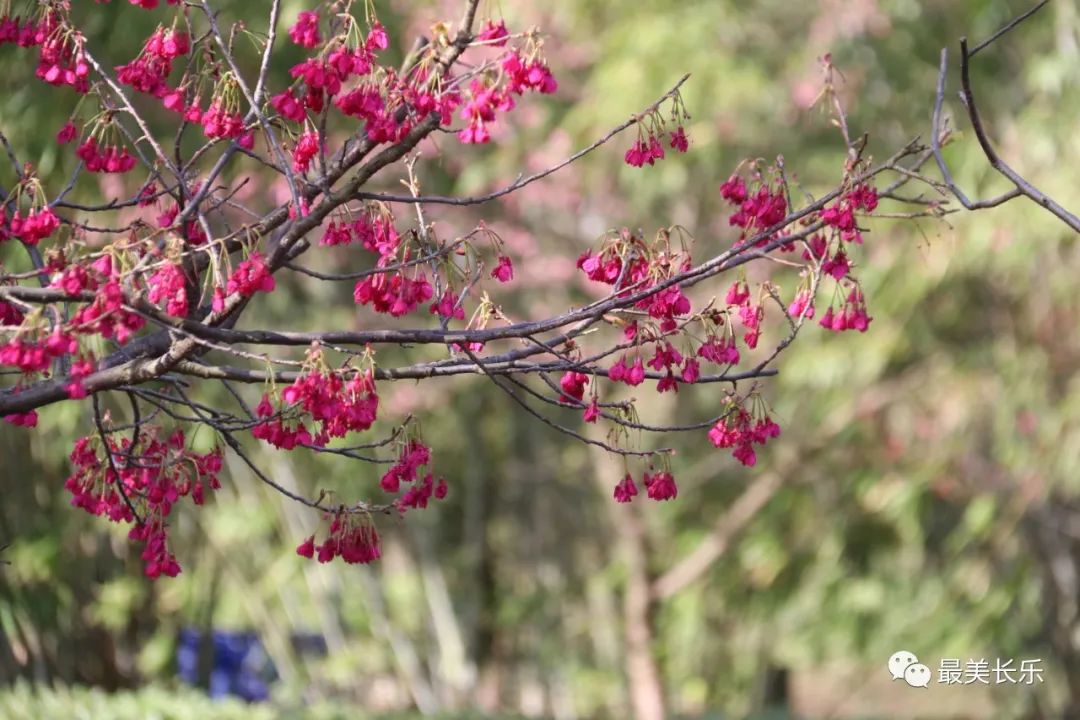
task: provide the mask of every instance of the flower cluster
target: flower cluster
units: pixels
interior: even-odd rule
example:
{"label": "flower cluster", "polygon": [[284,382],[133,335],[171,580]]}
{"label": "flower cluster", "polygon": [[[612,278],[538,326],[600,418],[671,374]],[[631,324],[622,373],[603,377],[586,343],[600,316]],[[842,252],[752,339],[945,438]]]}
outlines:
{"label": "flower cluster", "polygon": [[310,49],[317,47],[322,41],[319,31],[319,16],[317,12],[301,11],[296,22],[288,31],[289,37],[294,44]]}
{"label": "flower cluster", "polygon": [[624,161],[632,167],[642,167],[647,164],[651,166],[665,157],[665,151],[659,136],[651,133],[641,137],[625,152]]}
{"label": "flower cluster", "polygon": [[[144,9],[151,10],[156,9],[159,4],[159,0],[129,0],[130,4]],[[167,5],[176,5],[180,4],[181,0],[167,0]]]}
{"label": "flower cluster", "polygon": [[275,409],[268,394],[264,394],[256,409],[256,415],[261,421],[252,428],[252,436],[264,441],[279,449],[291,450],[299,446],[313,445],[313,437],[304,423],[297,419],[289,419]]}
{"label": "flower cluster", "polygon": [[95,366],[92,358],[80,356],[72,365],[69,375],[70,380],[65,385],[65,389],[70,399],[82,399],[88,396],[88,392],[81,381],[94,372]]}
{"label": "flower cluster", "polygon": [[[786,217],[788,209],[787,197],[783,185],[778,183],[775,187],[770,182],[762,182],[755,192],[750,193],[742,177],[733,174],[721,187],[721,197],[738,208],[729,218],[729,224],[743,229],[741,240],[765,230],[779,223]],[[764,245],[771,238],[764,238],[758,243]]]}
{"label": "flower cluster", "polygon": [[131,155],[126,147],[122,149],[114,145],[99,148],[98,141],[93,137],[89,137],[76,149],[76,154],[85,164],[87,171],[97,173],[112,173],[121,174],[133,170],[136,164],[135,158]]}
{"label": "flower cluster", "polygon": [[[503,73],[496,79],[477,78],[472,81],[460,110],[460,117],[468,123],[457,135],[463,144],[483,144],[490,140],[489,124],[495,121],[497,111],[508,112],[515,107],[514,95],[522,95],[527,89],[549,95],[557,90],[558,84],[546,63],[537,57],[527,61],[517,50],[508,53],[500,63]],[[488,35],[497,40],[509,36],[502,24],[501,30],[492,26]]]}
{"label": "flower cluster", "polygon": [[[664,393],[670,390],[678,391],[678,385],[673,368],[684,364],[683,353],[678,352],[672,342],[657,342],[656,349],[647,365],[658,372],[664,372],[664,375],[657,384],[657,392]],[[682,373],[684,380],[688,377],[692,378],[686,382],[692,382],[697,379],[699,370],[697,362],[692,360],[686,364]]]}
{"label": "flower cluster", "polygon": [[83,46],[84,42],[83,36],[78,31],[69,31],[62,25],[60,16],[53,8],[45,13],[40,22],[29,19],[21,26],[18,19],[5,15],[0,18],[0,44],[7,42],[14,43],[24,48],[39,46],[38,63],[34,73],[37,78],[54,86],[69,86],[82,95],[88,92],[90,67],[86,60]]}
{"label": "flower cluster", "polygon": [[258,292],[270,293],[275,289],[276,283],[262,253],[255,251],[250,254],[248,258],[240,263],[229,277],[226,286],[226,295],[237,293],[243,296],[251,296]]}
{"label": "flower cluster", "polygon": [[697,350],[698,357],[718,365],[737,365],[740,360],[740,352],[733,336],[710,334],[707,339]]}
{"label": "flower cluster", "polygon": [[29,245],[37,245],[40,241],[49,237],[60,225],[60,220],[50,208],[46,206],[30,210],[24,217],[18,209],[8,220],[6,208],[0,208],[0,243],[10,237],[14,237]]}
{"label": "flower cluster", "polygon": [[864,295],[858,286],[854,286],[850,290],[841,306],[835,310],[831,304],[818,323],[823,327],[836,332],[850,330],[857,330],[861,332],[866,332],[872,319],[868,314]]}
{"label": "flower cluster", "polygon": [[148,295],[149,301],[155,303],[166,302],[165,312],[174,317],[183,318],[188,316],[189,306],[186,288],[186,282],[182,268],[171,263],[165,263],[149,279],[148,284],[150,288]]}
{"label": "flower cluster", "polygon": [[729,309],[733,308],[740,322],[745,329],[744,341],[748,348],[752,349],[756,348],[761,333],[761,323],[764,317],[764,304],[752,302],[748,284],[744,280],[735,282],[728,290],[725,299]]}
{"label": "flower cluster", "polygon": [[860,244],[863,242],[861,233],[856,224],[854,214],[860,210],[870,213],[877,209],[878,199],[876,189],[866,184],[860,184],[842,196],[837,203],[822,210],[820,214],[821,219],[826,225],[836,228],[840,233],[843,240]]}
{"label": "flower cluster", "polygon": [[413,483],[394,503],[400,513],[410,509],[424,509],[433,495],[438,500],[445,498],[447,491],[446,479],[440,478],[436,481],[433,474],[429,472],[420,478],[420,468],[430,463],[430,449],[419,440],[410,440],[402,444],[398,459],[381,478],[380,485],[386,493],[399,493],[402,483]]}
{"label": "flower cluster", "polygon": [[428,307],[431,315],[438,315],[444,318],[464,320],[464,310],[463,305],[459,296],[454,290],[447,288],[439,299]]}
{"label": "flower cluster", "polygon": [[408,509],[425,509],[432,496],[440,500],[445,498],[447,493],[447,484],[444,478],[435,479],[434,474],[428,471],[422,479],[416,482],[394,503],[399,512],[403,513]]}
{"label": "flower cluster", "polygon": [[629,285],[637,285],[645,280],[648,276],[650,268],[647,259],[641,255],[633,254],[626,272],[624,273],[624,259],[618,248],[614,246],[608,246],[599,253],[594,255],[591,250],[587,250],[579,256],[576,262],[577,267],[584,272],[590,280],[613,286],[615,290],[620,290]]}
{"label": "flower cluster", "polygon": [[320,242],[324,245],[343,245],[356,241],[369,251],[377,253],[383,266],[397,251],[400,246],[400,236],[394,225],[393,218],[389,213],[363,211],[350,223],[332,221],[328,224],[327,229]]}
{"label": "flower cluster", "polygon": [[[677,318],[685,316],[691,311],[691,304],[689,300],[683,293],[681,287],[673,284],[647,297],[636,303],[636,307],[646,311],[649,316],[660,321],[659,328],[661,333],[668,333],[674,331],[677,326]],[[689,256],[686,256],[687,264],[683,269],[689,266]]]}
{"label": "flower cluster", "polygon": [[377,312],[399,317],[413,311],[417,307],[433,298],[433,287],[422,272],[410,279],[402,271],[391,275],[382,273],[362,279],[355,286],[353,296],[357,305],[370,305]]}
{"label": "flower cluster", "polygon": [[[674,478],[670,471],[663,470],[655,473],[645,472],[642,478],[642,483],[645,487],[647,496],[651,499],[658,501],[664,501],[677,498],[678,489]],[[631,474],[627,473],[614,488],[613,497],[618,503],[627,503],[632,501],[634,497],[638,495],[638,488]]]}
{"label": "flower cluster", "polygon": [[307,373],[283,390],[281,400],[290,405],[297,404],[321,427],[313,441],[318,444],[325,444],[327,438],[342,438],[349,432],[360,432],[368,430],[376,420],[379,402],[372,371],[356,372],[346,382],[339,373],[321,372]]}
{"label": "flower cluster", "polygon": [[759,410],[756,419],[742,407],[736,405],[715,424],[708,434],[709,439],[716,448],[734,448],[732,455],[745,466],[753,466],[756,462],[756,455],[753,444],[763,445],[771,438],[780,436],[780,427],[763,410]]}
{"label": "flower cluster", "polygon": [[97,288],[97,281],[84,265],[72,264],[64,268],[56,274],[50,283],[50,287],[58,287],[63,289],[68,296],[76,297],[84,290],[93,290]]}
{"label": "flower cluster", "polygon": [[468,123],[458,134],[458,139],[465,144],[485,144],[491,139],[487,123],[495,122],[497,110],[508,111],[513,108],[514,102],[510,92],[502,92],[497,85],[490,85],[480,78],[475,78],[470,85],[468,97],[461,107],[460,117]]}
{"label": "flower cluster", "polygon": [[42,44],[50,31],[50,24],[48,20],[41,25],[32,19],[28,19],[24,22],[17,16],[13,17],[6,13],[0,16],[0,45],[7,44],[15,44],[22,48],[34,47]]}
{"label": "flower cluster", "polygon": [[641,384],[645,378],[644,362],[640,356],[636,358],[632,364],[627,363],[628,358],[624,355],[614,364],[609,368],[608,373],[609,379],[615,382],[622,382],[629,386],[636,386]]}
{"label": "flower cluster", "polygon": [[142,556],[147,577],[176,576],[181,569],[168,544],[168,519],[176,502],[182,497],[190,496],[195,504],[202,505],[206,487],[217,489],[221,486],[217,477],[222,467],[222,453],[219,448],[205,454],[199,454],[187,448],[183,431],[178,429],[162,440],[160,427],[143,427],[136,441],[136,447],[131,446],[131,439],[126,437],[118,442],[110,438],[105,446],[97,436],[78,439],[70,456],[74,468],[64,485],[72,496],[72,505],[94,515],[106,517],[113,522],[129,524],[139,520],[129,533],[129,538],[144,543]]}
{"label": "flower cluster", "polygon": [[329,527],[324,541],[317,545],[314,534],[300,544],[295,551],[300,557],[310,558],[317,557],[319,563],[327,563],[339,556],[348,564],[367,564],[379,558],[381,553],[378,533],[367,514],[342,510],[327,516],[330,520]]}
{"label": "flower cluster", "polygon": [[145,319],[139,315],[124,308],[124,298],[120,284],[116,277],[112,277],[100,289],[91,303],[80,308],[72,318],[71,325],[79,334],[97,334],[106,339],[114,338],[120,344],[126,343],[131,336],[145,325]]}
{"label": "flower cluster", "polygon": [[[270,98],[271,106],[283,117],[298,123],[303,122],[307,112],[321,112],[329,99],[342,114],[364,121],[364,134],[373,142],[398,142],[404,139],[419,121],[435,112],[442,126],[450,126],[456,110],[467,124],[457,135],[464,144],[488,143],[491,136],[489,125],[496,119],[496,112],[509,112],[515,105],[513,96],[531,90],[543,93],[556,92],[557,82],[539,52],[539,46],[530,35],[524,47],[507,49],[499,60],[498,71],[479,75],[463,90],[454,85],[445,85],[428,63],[419,63],[404,75],[377,63],[377,54],[390,45],[385,28],[376,21],[359,44],[351,31],[329,39],[318,54],[293,66],[289,74],[302,84],[297,88],[288,88]],[[319,30],[319,15],[314,12],[301,12],[289,32],[290,39],[299,46],[314,50],[325,44]],[[503,23],[488,22],[476,40],[491,47],[505,47],[511,36]],[[345,87],[354,80],[358,81],[350,88]]]}
{"label": "flower cluster", "polygon": [[320,152],[320,146],[318,134],[312,131],[301,134],[297,141],[293,153],[293,162],[292,166],[294,171],[300,173],[306,173],[311,161]]}
{"label": "flower cluster", "polygon": [[159,25],[144,45],[138,56],[129,63],[116,68],[117,78],[121,83],[128,85],[138,91],[163,99],[173,91],[168,85],[167,80],[173,69],[173,60],[186,55],[190,52],[190,40],[187,33],[173,29],[168,30]]}
{"label": "flower cluster", "polygon": [[305,111],[302,102],[295,97],[291,88],[277,95],[273,96],[270,101],[271,105],[281,116],[298,123],[303,121],[305,117]]}
{"label": "flower cluster", "polygon": [[24,340],[17,336],[0,347],[0,365],[13,367],[24,373],[42,372],[48,369],[51,359],[65,353],[54,351],[52,345]]}
{"label": "flower cluster", "polygon": [[590,381],[589,376],[583,373],[575,371],[567,371],[560,380],[560,386],[562,394],[559,400],[561,403],[572,404],[576,401],[581,402],[584,395],[585,387]]}
{"label": "flower cluster", "polygon": [[[270,104],[283,116],[295,122],[303,122],[306,109],[316,113],[322,111],[328,98],[334,98],[340,94],[344,83],[353,77],[362,78],[368,75],[374,67],[375,53],[387,47],[389,42],[384,29],[377,21],[370,30],[365,42],[353,48],[343,45],[336,47],[323,57],[310,58],[292,67],[289,74],[294,78],[302,80],[305,87],[303,96],[298,99],[291,88],[273,97]],[[322,42],[318,30],[318,16],[314,13],[302,13],[297,23],[290,30],[290,38],[296,43],[309,48],[317,47]],[[343,101],[352,111],[361,111],[342,96],[336,104],[345,114],[354,114],[341,105]]]}
{"label": "flower cluster", "polygon": [[664,117],[656,107],[637,119],[638,134],[635,143],[624,153],[624,162],[633,167],[642,167],[647,164],[651,166],[665,158],[665,134],[667,147],[682,153],[688,152],[689,142],[684,125],[689,118],[680,95],[675,93],[670,119],[677,127],[669,131],[669,119]]}
{"label": "flower cluster", "polygon": [[247,139],[242,139],[241,145],[246,144],[250,145],[253,141],[253,136],[249,134],[245,136],[243,117],[238,111],[229,107],[224,100],[219,98],[212,101],[210,106],[206,111],[201,113],[199,120],[203,127],[204,134],[210,139],[225,138],[240,138],[244,135]]}
{"label": "flower cluster", "polygon": [[[347,382],[341,373],[329,371],[321,367],[315,367],[288,386],[281,393],[282,408],[276,411],[268,394],[264,394],[256,409],[256,414],[260,421],[252,430],[252,435],[278,448],[290,450],[299,445],[325,446],[331,438],[340,438],[348,433],[369,430],[377,417],[379,400],[372,371],[355,372]],[[314,436],[302,420],[286,418],[284,410],[294,407],[306,413],[318,426]],[[317,364],[318,353],[312,353],[312,360]]]}
{"label": "flower cluster", "polygon": [[[111,275],[111,263],[108,256],[98,259],[88,267],[77,264],[65,264],[61,255],[50,260],[49,269],[53,274],[50,286],[64,289],[66,296],[77,297],[85,290],[94,290],[93,300],[78,310],[67,325],[47,325],[39,324],[21,327],[13,338],[0,346],[0,364],[13,366],[25,373],[45,372],[55,358],[78,354],[79,350],[79,336],[100,335],[123,342],[146,322],[140,316],[124,309],[119,283]],[[70,377],[65,389],[70,397],[82,397],[86,394],[81,381],[94,370],[92,355],[80,355],[71,366]],[[3,321],[24,323],[25,316],[4,312]]]}
{"label": "flower cluster", "polygon": [[[180,230],[183,237],[192,245],[200,245],[206,242],[207,236],[197,219],[188,219]],[[180,212],[180,206],[174,203],[169,208],[156,217],[156,222],[160,228],[169,228],[173,226]],[[191,192],[197,192],[199,188],[195,187]]]}
{"label": "flower cluster", "polygon": [[661,230],[650,244],[640,236],[624,229],[616,233],[610,233],[597,254],[588,250],[578,257],[577,266],[591,280],[613,286],[617,294],[624,294],[630,291],[643,292],[664,284],[661,289],[645,295],[633,305],[658,322],[658,331],[664,334],[676,331],[678,320],[691,312],[691,303],[677,283],[665,282],[679,272],[688,270],[692,263],[690,253],[684,248],[678,252],[671,247],[669,230]]}

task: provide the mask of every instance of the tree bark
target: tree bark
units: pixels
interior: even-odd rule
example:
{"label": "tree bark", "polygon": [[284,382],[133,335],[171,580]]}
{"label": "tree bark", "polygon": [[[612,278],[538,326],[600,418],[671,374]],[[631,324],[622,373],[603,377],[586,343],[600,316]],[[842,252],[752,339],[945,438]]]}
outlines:
{"label": "tree bark", "polygon": [[634,720],[663,720],[667,717],[665,695],[659,666],[653,648],[655,633],[654,607],[651,594],[652,582],[648,567],[648,542],[643,520],[639,512],[640,496],[637,503],[617,504],[611,497],[612,490],[625,473],[621,461],[600,448],[591,445],[597,479],[601,486],[602,499],[611,509],[611,520],[617,541],[616,550],[626,569],[626,577],[623,601],[623,623],[625,647],[624,669],[628,686],[628,698]]}

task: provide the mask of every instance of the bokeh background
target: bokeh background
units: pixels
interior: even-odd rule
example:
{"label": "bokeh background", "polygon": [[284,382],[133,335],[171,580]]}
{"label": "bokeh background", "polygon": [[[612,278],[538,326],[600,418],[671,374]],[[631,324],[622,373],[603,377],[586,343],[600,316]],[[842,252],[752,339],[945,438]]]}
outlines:
{"label": "bokeh background", "polygon": [[[315,523],[307,512],[272,493],[231,457],[224,487],[204,510],[179,514],[175,534],[184,571],[176,580],[147,581],[123,531],[70,508],[63,487],[71,441],[88,427],[88,406],[69,402],[44,410],[36,432],[0,425],[0,544],[11,542],[0,570],[0,716],[15,718],[411,717],[419,713],[463,717],[627,718],[658,702],[680,717],[1080,717],[1080,309],[1078,238],[1026,200],[996,209],[935,220],[872,220],[860,268],[874,320],[869,333],[835,335],[811,327],[783,357],[765,392],[785,431],[747,470],[697,436],[656,440],[677,444],[678,500],[617,506],[609,497],[621,465],[548,431],[479,379],[386,389],[389,413],[421,413],[427,438],[453,488],[445,505],[384,525],[384,559],[370,568],[306,563],[292,551]],[[940,50],[966,35],[980,39],[1032,4],[1018,0],[606,0],[559,0],[548,3],[498,3],[512,28],[542,25],[559,95],[526,100],[491,149],[453,149],[422,169],[426,191],[463,194],[487,188],[566,155],[649,103],[686,73],[692,151],[641,171],[624,166],[618,142],[514,198],[473,211],[435,212],[435,220],[460,233],[482,217],[508,241],[519,272],[513,293],[499,298],[521,316],[549,311],[585,297],[571,261],[610,225],[653,229],[676,221],[696,234],[699,258],[732,242],[717,188],[743,158],[780,156],[807,192],[822,191],[839,179],[844,146],[813,100],[821,84],[817,58],[831,51],[854,133],[870,132],[869,151],[880,160],[929,127]],[[988,125],[1005,159],[1068,208],[1080,209],[1080,12],[1070,0],[1057,0],[980,57],[972,74]],[[55,192],[71,163],[51,139],[71,109],[68,99],[33,81],[26,52],[0,46],[0,126]],[[911,687],[891,682],[884,661],[900,648],[913,652],[936,673],[940,659],[1041,659],[1044,683]],[[214,631],[256,636],[275,673],[265,702],[212,701]],[[268,451],[251,445],[260,464],[283,486],[361,494],[376,487],[378,470],[326,457]],[[316,315],[348,327],[357,321],[346,289],[290,280],[260,310],[262,323],[296,328]],[[117,3],[83,8],[90,45],[115,65],[132,58],[158,18]],[[453,2],[376,2],[398,51],[442,16],[457,18]],[[1003,190],[967,131],[945,152],[960,186],[980,198]],[[653,418],[702,418],[714,414],[719,397],[704,389],[645,403]],[[227,18],[247,17],[257,29],[263,3],[222,2]],[[954,62],[946,105],[965,132]],[[299,54],[283,45],[277,83]],[[289,22],[306,4],[289,0],[283,17]]]}

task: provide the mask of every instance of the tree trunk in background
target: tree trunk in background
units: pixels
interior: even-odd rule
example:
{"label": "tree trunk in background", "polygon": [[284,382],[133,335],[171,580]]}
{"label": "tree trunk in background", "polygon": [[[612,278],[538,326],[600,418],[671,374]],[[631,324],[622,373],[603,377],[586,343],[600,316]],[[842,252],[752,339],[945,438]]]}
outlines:
{"label": "tree trunk in background", "polygon": [[1063,495],[1051,495],[1042,506],[1027,509],[1026,534],[1043,579],[1044,639],[1053,650],[1054,656],[1048,663],[1045,659],[1041,666],[1048,672],[1060,671],[1065,677],[1068,695],[1061,717],[1080,717],[1080,540],[1074,529],[1080,524],[1080,505]]}
{"label": "tree trunk in background", "polygon": [[627,570],[626,590],[624,600],[624,620],[626,643],[626,670],[632,708],[635,720],[662,720],[666,717],[663,686],[653,649],[654,633],[654,621],[650,590],[651,582],[647,567],[647,546],[643,523],[634,507],[620,507],[625,512],[617,512],[616,524]]}
{"label": "tree trunk in background", "polygon": [[653,648],[655,634],[653,604],[651,600],[652,579],[648,570],[648,546],[644,523],[638,511],[639,503],[617,504],[611,497],[612,491],[624,473],[621,461],[600,448],[590,445],[597,480],[600,484],[601,498],[610,508],[611,520],[617,540],[617,552],[626,566],[626,582],[623,603],[623,622],[625,646],[625,669],[630,704],[634,720],[664,720],[666,716],[664,690],[660,671]]}
{"label": "tree trunk in background", "polygon": [[501,654],[496,622],[498,606],[495,547],[489,537],[492,508],[499,500],[499,484],[493,482],[488,469],[490,464],[481,421],[468,421],[466,413],[473,418],[483,418],[490,411],[482,394],[470,395],[461,424],[472,462],[466,466],[465,484],[464,532],[472,581],[470,585],[472,591],[464,609],[466,630],[469,642],[468,654],[477,667],[472,700],[484,712],[493,713],[499,710],[502,691]]}

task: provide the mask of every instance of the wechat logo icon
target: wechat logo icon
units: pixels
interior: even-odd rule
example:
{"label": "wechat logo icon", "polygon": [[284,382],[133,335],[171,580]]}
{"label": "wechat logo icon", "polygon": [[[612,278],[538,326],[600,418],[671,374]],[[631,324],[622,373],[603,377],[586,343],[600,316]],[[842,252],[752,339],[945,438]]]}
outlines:
{"label": "wechat logo icon", "polygon": [[913,653],[906,651],[899,651],[892,654],[888,660],[887,666],[893,680],[903,680],[912,687],[923,688],[928,687],[931,677],[931,671],[929,667],[919,662],[917,657]]}

